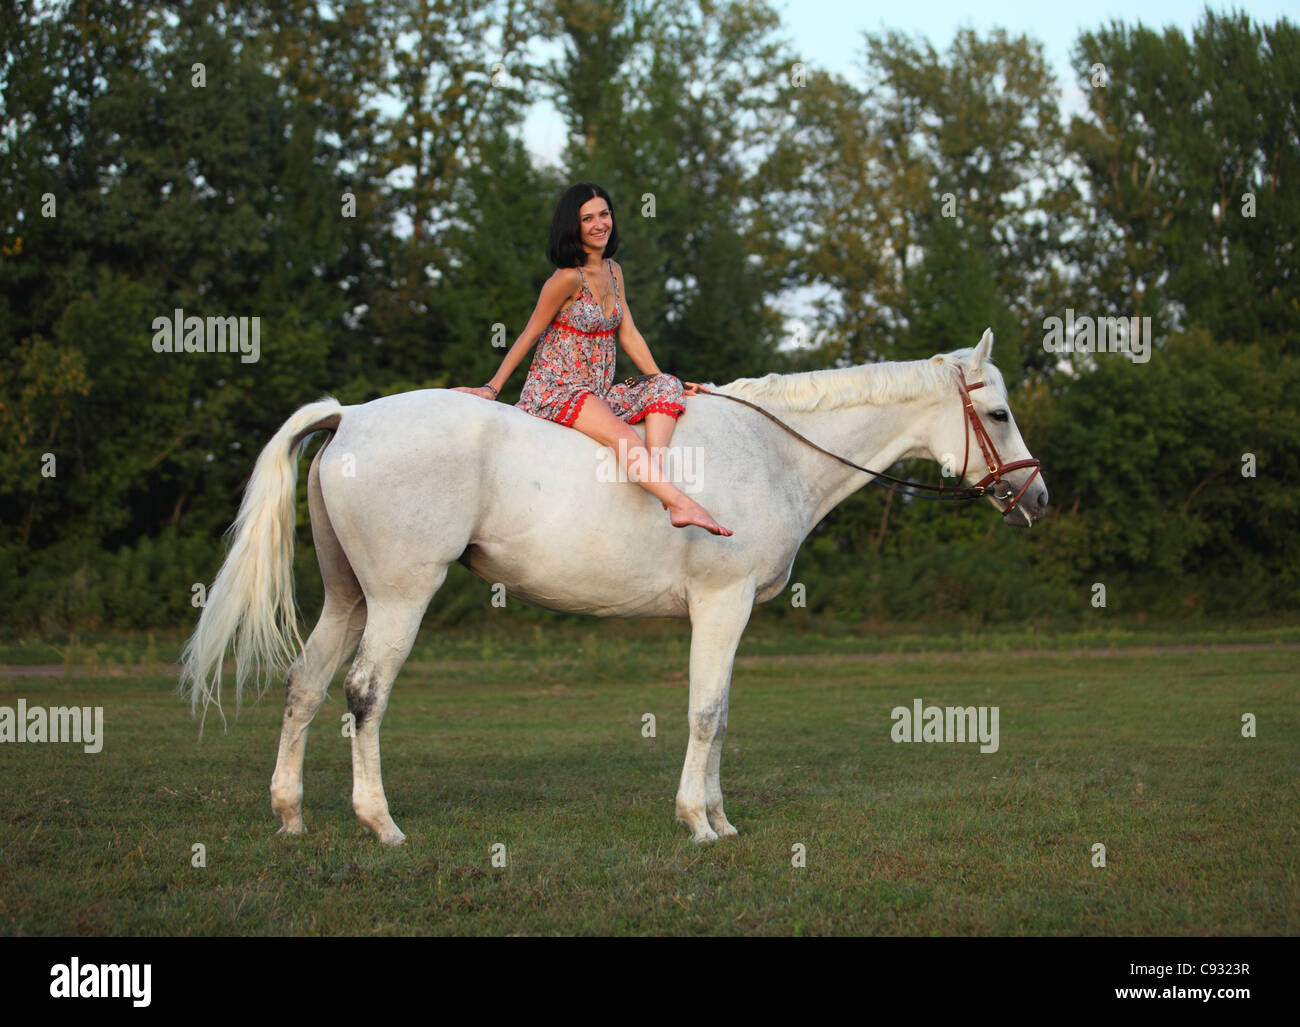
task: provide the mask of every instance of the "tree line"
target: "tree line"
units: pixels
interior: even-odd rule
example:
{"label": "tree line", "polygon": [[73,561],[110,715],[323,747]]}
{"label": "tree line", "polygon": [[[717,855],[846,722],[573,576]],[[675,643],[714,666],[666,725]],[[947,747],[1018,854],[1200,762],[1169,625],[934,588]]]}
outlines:
{"label": "tree line", "polygon": [[[794,567],[814,615],[846,619],[1250,616],[1298,607],[1297,404],[1300,36],[1294,24],[1205,11],[1191,33],[1115,23],[1079,35],[1072,62],[1087,110],[1067,118],[1041,44],[1022,36],[961,30],[942,47],[891,31],[862,34],[863,75],[839,76],[792,47],[765,1],[404,0],[146,5],[109,0],[19,1],[1,28],[0,267],[0,596],[10,628],[155,627],[189,622],[193,584],[211,580],[252,459],[290,410],[327,392],[350,404],[403,390],[485,382],[528,316],[549,270],[544,245],[555,198],[570,181],[598,180],[615,198],[630,304],[660,366],[685,379],[708,381],[931,354],[973,344],[990,325],[1020,426],[1053,492],[1052,516],[1030,533],[1005,532],[991,510],[922,506],[864,488],[819,524]],[[259,355],[159,353],[151,325],[173,315],[259,318]],[[1059,353],[1046,344],[1049,320],[1068,315],[1149,323],[1154,339],[1143,361],[1121,352]],[[559,161],[539,161],[521,141],[529,109],[544,100],[564,118]],[[456,622],[486,603],[485,587],[467,576],[450,581],[429,616]],[[299,588],[309,604],[318,583],[307,532],[299,534]],[[500,398],[517,399],[522,370]]]}

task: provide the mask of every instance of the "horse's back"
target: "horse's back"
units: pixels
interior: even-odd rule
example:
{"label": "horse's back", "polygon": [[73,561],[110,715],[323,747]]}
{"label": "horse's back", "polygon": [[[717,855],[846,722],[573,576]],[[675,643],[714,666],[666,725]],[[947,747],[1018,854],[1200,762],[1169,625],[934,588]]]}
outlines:
{"label": "horse's back", "polygon": [[[572,429],[541,419],[518,408],[450,390],[420,390],[344,409],[340,428],[322,460],[321,481],[328,511],[340,536],[367,550],[364,559],[386,564],[400,552],[405,560],[447,561],[462,558],[474,573],[542,606],[606,615],[683,615],[692,578],[708,585],[751,576],[761,583],[786,570],[793,555],[789,526],[769,523],[773,510],[754,506],[754,489],[765,470],[761,446],[731,423],[737,415],[714,400],[692,397],[671,441],[680,486],[746,538],[721,540],[696,529],[674,529],[656,498],[626,480],[611,449]],[[633,426],[643,439],[644,425]]]}

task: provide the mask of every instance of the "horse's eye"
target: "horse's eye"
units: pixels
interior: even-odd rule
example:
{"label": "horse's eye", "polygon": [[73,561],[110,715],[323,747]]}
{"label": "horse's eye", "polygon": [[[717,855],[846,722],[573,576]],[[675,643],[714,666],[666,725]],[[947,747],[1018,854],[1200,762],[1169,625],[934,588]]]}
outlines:
{"label": "horse's eye", "polygon": [[998,410],[991,413],[992,419],[998,422],[1005,423],[1009,420],[1009,413],[1005,410]]}

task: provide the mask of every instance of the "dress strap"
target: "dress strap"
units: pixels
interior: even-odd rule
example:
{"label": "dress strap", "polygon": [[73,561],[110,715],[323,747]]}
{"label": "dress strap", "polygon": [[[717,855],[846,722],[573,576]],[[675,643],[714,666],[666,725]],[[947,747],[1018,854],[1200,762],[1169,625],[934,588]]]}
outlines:
{"label": "dress strap", "polygon": [[[576,268],[579,272],[582,283],[583,290],[589,293],[594,297],[594,293],[591,293],[589,285],[586,279],[585,274],[581,265],[576,265]],[[557,318],[562,315],[573,305],[572,302],[568,302],[561,310]]]}

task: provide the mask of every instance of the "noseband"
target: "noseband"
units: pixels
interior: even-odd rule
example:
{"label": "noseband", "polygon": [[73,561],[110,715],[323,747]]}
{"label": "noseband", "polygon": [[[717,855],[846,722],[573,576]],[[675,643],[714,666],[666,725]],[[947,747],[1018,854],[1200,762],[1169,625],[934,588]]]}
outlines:
{"label": "noseband", "polygon": [[[971,429],[965,433],[965,453],[959,481],[964,480],[970,456],[970,434],[974,434],[985,460],[989,473],[974,485],[950,488],[908,481],[862,467],[815,444],[763,408],[741,398],[695,386],[699,394],[722,397],[752,408],[812,448],[848,466],[872,476],[873,483],[906,495],[918,495],[924,498],[963,500],[983,498],[991,492],[996,500],[1010,504],[1000,512],[1005,517],[1016,508],[1031,483],[1040,473],[1040,461],[1032,458],[1003,463],[989,434],[972,403],[970,392],[985,385],[982,381],[968,385],[959,369],[958,386],[962,397],[964,423]],[[1028,467],[1035,468],[1020,489],[1012,495],[1012,485],[1003,479],[1005,474]]]}

